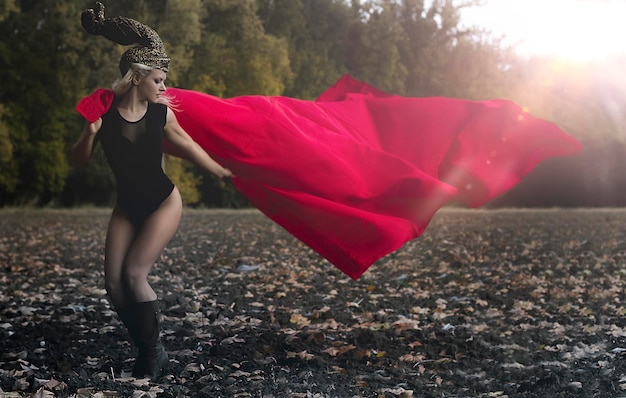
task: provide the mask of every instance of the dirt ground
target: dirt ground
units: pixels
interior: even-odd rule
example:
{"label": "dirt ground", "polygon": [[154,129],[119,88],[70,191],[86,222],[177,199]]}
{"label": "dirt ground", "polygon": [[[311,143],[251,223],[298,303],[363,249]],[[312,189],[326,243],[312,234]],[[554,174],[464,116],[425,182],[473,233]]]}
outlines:
{"label": "dirt ground", "polygon": [[168,374],[156,382],[130,378],[134,352],[126,332],[108,302],[103,287],[103,241],[109,211],[97,209],[65,210],[35,210],[1,209],[0,218],[0,397],[401,397],[626,397],[626,306],[625,302],[626,210],[442,210],[423,236],[373,265],[363,277],[354,282],[257,211],[186,210],[180,229],[153,271],[151,281],[161,300],[164,342],[172,360]]}

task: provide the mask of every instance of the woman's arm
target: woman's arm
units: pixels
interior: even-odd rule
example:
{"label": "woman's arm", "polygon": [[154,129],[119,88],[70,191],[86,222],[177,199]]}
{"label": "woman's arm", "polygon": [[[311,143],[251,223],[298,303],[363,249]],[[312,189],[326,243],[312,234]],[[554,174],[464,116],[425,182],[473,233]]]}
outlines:
{"label": "woman's arm", "polygon": [[203,168],[220,178],[230,177],[234,176],[229,169],[223,167],[213,159],[197,144],[179,124],[173,111],[168,107],[166,123],[164,130],[166,139],[183,152],[186,158],[191,161],[199,167]]}
{"label": "woman's arm", "polygon": [[91,157],[93,146],[93,142],[96,134],[102,126],[102,120],[101,118],[92,123],[86,122],[82,132],[77,141],[72,148],[71,159],[72,164],[76,166],[82,166],[88,162]]}

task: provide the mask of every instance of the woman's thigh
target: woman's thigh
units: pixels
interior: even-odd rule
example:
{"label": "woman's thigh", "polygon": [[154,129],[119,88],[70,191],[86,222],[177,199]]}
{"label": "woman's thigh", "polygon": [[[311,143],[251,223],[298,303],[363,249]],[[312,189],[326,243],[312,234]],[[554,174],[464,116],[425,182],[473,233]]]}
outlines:
{"label": "woman's thigh", "polygon": [[135,238],[135,228],[132,224],[120,209],[116,207],[112,212],[107,231],[105,246],[105,277],[108,284],[113,284],[120,285],[126,256]]}
{"label": "woman's thigh", "polygon": [[143,224],[131,246],[128,251],[126,258],[126,272],[135,276],[141,275],[146,277],[152,266],[160,256],[165,247],[173,237],[179,225],[182,212],[182,201],[178,190],[175,187],[172,192],[156,211],[149,216]]}

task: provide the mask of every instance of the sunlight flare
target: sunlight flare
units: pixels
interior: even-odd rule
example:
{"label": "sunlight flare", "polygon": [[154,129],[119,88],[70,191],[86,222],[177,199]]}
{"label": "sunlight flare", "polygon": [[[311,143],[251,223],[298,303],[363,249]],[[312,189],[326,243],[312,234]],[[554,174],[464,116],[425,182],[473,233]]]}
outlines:
{"label": "sunlight flare", "polygon": [[574,61],[585,61],[600,60],[612,56],[626,54],[626,44],[622,39],[626,34],[626,26],[623,22],[623,17],[626,13],[626,2],[610,0],[486,0],[483,6],[469,7],[462,11],[462,20],[466,26],[475,26],[485,28],[497,37],[502,37],[505,45],[513,46],[520,55],[551,55],[565,58]]}

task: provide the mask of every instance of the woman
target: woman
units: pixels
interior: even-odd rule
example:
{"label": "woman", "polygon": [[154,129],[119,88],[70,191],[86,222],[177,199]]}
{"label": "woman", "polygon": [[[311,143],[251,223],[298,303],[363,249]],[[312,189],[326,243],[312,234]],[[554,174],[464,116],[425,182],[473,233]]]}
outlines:
{"label": "woman", "polygon": [[[146,46],[133,47],[122,55],[120,67],[123,77],[114,84],[112,102],[108,110],[94,121],[87,121],[81,135],[72,150],[73,164],[83,165],[90,159],[94,143],[100,141],[117,182],[117,200],[109,222],[105,247],[105,286],[111,301],[139,350],[132,374],[136,377],[158,377],[167,366],[168,356],[159,339],[159,330],[157,296],[148,282],[148,274],[177,229],[181,217],[182,205],[180,193],[162,169],[162,143],[163,137],[174,148],[197,165],[221,178],[231,177],[232,173],[213,160],[180,126],[172,110],[165,105],[170,103],[164,94],[169,60],[156,33],[149,28],[130,19],[118,18],[114,25],[140,34],[134,40],[148,38]],[[90,10],[83,14],[84,25],[96,33],[104,24],[98,25],[97,13],[104,13],[101,4],[97,10]]]}
{"label": "woman", "polygon": [[[157,33],[133,20],[122,17],[104,19],[104,8],[99,2],[95,9],[84,11],[81,22],[87,31],[125,45],[140,43],[123,54],[119,69],[132,83],[124,97],[102,89],[81,100],[76,109],[89,121],[74,151],[78,163],[88,158],[97,131],[118,180],[118,202],[109,227],[120,231],[107,237],[107,289],[121,317],[140,349],[135,374],[156,375],[167,359],[158,341],[155,323],[154,294],[145,281],[148,270],[173,233],[180,217],[180,198],[156,165],[160,156],[158,139],[153,144],[154,156],[146,173],[154,176],[148,188],[132,190],[134,183],[126,182],[128,168],[116,166],[117,159],[135,140],[138,145],[144,142],[135,127],[147,108],[147,125],[164,125],[165,152],[187,158],[221,177],[237,174],[232,183],[261,211],[355,280],[374,262],[424,232],[435,212],[451,200],[476,208],[513,187],[546,158],[575,154],[582,146],[551,122],[532,117],[517,105],[506,100],[472,101],[449,98],[416,98],[393,96],[345,75],[314,102],[285,97],[245,96],[224,99],[193,91],[171,88],[164,92],[163,83],[169,62]],[[108,144],[106,138],[112,129],[125,137]],[[154,103],[166,101],[164,94],[176,103],[170,110]],[[146,73],[140,65],[152,68]],[[160,194],[142,195],[143,191]]]}

